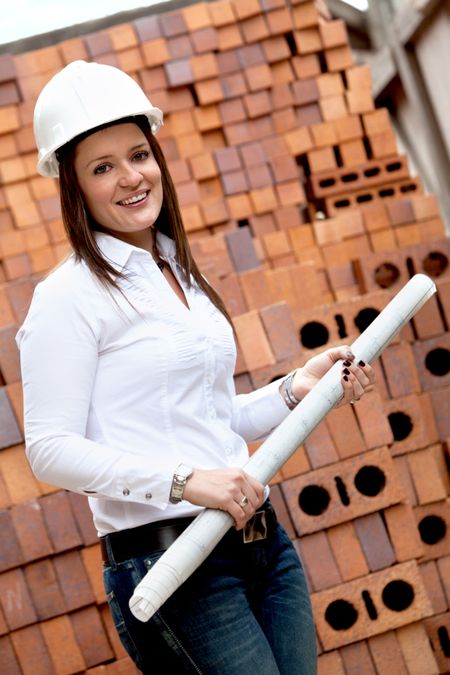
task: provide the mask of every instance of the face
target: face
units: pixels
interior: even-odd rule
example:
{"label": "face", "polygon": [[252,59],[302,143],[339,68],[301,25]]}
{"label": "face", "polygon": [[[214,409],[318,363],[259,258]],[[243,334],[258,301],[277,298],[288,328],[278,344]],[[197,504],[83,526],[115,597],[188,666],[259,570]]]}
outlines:
{"label": "face", "polygon": [[160,169],[151,151],[149,143],[141,129],[133,123],[125,123],[112,126],[94,133],[83,140],[77,145],[75,159],[75,170],[86,205],[91,215],[99,224],[113,235],[130,243],[137,243],[140,236],[154,224],[161,210],[163,195]]}

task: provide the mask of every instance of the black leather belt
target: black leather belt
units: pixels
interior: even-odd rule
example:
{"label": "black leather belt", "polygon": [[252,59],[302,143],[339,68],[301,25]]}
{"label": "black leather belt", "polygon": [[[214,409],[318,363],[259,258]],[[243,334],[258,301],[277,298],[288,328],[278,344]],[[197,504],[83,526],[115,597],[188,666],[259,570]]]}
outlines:
{"label": "black leather belt", "polygon": [[[100,538],[102,557],[104,562],[113,564],[153,552],[166,550],[180,535],[194,519],[194,517],[184,517],[147,524],[133,528],[112,533]],[[232,527],[221,541],[226,545],[245,544],[268,538],[274,533],[277,521],[276,514],[270,502],[266,501],[262,508],[250,519],[243,530],[237,531]]]}

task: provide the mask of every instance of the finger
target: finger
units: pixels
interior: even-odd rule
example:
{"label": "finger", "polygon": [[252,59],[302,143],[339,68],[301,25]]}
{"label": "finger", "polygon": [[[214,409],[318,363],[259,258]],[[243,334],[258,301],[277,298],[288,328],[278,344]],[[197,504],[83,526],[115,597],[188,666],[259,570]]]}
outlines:
{"label": "finger", "polygon": [[355,355],[353,354],[349,345],[342,345],[344,346],[329,349],[326,353],[333,362],[336,362],[340,360],[344,360],[350,363],[354,361]]}

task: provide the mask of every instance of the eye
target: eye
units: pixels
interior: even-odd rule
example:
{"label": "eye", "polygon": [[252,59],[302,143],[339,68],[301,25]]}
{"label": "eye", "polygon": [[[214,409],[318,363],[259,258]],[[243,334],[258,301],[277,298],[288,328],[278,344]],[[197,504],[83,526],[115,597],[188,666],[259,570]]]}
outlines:
{"label": "eye", "polygon": [[96,167],[95,166],[94,173],[96,175],[100,175],[105,173],[109,171],[110,167],[110,165],[106,164],[102,164]]}
{"label": "eye", "polygon": [[142,150],[137,152],[133,155],[133,160],[138,161],[145,161],[149,156],[149,152],[146,150]]}

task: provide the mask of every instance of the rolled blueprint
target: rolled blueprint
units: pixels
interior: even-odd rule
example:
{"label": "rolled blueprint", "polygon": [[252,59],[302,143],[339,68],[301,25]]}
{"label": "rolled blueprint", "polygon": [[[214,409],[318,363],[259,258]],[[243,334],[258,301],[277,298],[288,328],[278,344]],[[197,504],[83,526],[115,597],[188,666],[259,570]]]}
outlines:
{"label": "rolled blueprint", "polygon": [[[234,522],[228,513],[213,509],[205,509],[176,540],[148,572],[136,588],[129,602],[130,610],[138,620],[147,621],[185,580],[199,567]],[[341,380],[342,364],[340,360],[334,365],[278,427],[270,435],[244,466],[245,471],[263,484],[267,484],[331,409],[339,402],[343,395]],[[360,359],[369,364],[376,359],[403,327],[436,291],[433,281],[423,274],[417,274],[409,281],[351,346],[357,363]]]}

